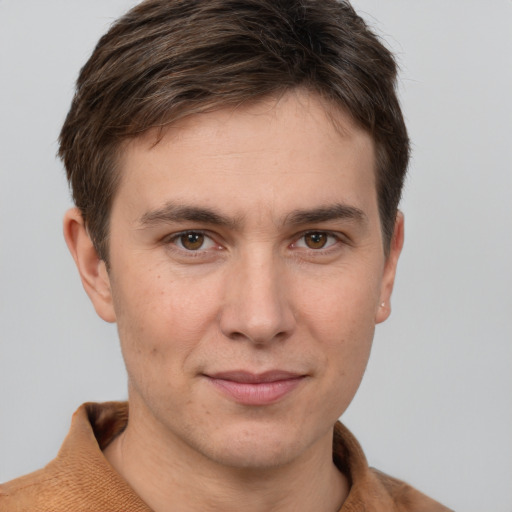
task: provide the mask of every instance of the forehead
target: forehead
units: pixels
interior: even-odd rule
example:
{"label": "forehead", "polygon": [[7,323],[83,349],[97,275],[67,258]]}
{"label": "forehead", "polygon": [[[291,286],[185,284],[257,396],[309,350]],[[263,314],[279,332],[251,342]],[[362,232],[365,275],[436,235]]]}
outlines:
{"label": "forehead", "polygon": [[195,201],[207,206],[237,207],[242,210],[253,207],[286,208],[294,205],[300,207],[316,207],[318,202],[347,202],[368,208],[375,198],[375,161],[373,140],[367,133],[355,125],[350,116],[339,110],[335,111],[317,96],[303,91],[292,91],[278,98],[269,98],[247,106],[194,115],[166,128],[164,132],[152,130],[126,144],[122,153],[120,165],[121,177],[118,192],[114,204],[129,201],[132,206],[156,208],[170,201]]}

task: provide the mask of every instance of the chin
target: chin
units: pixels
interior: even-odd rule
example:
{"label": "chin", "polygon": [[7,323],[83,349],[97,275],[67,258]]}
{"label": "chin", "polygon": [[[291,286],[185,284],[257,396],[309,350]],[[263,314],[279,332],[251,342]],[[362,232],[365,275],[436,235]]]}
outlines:
{"label": "chin", "polygon": [[299,456],[297,447],[293,447],[284,442],[270,444],[264,440],[249,442],[245,440],[231,441],[229,444],[220,450],[216,450],[213,456],[216,462],[225,466],[234,468],[250,470],[267,470],[285,466],[290,463]]}
{"label": "chin", "polygon": [[287,428],[281,425],[261,425],[248,423],[237,427],[233,425],[225,429],[221,429],[211,435],[208,446],[203,447],[203,454],[215,462],[228,467],[251,470],[262,470],[285,466],[301,455],[307,448],[307,440],[300,432],[300,428]]}

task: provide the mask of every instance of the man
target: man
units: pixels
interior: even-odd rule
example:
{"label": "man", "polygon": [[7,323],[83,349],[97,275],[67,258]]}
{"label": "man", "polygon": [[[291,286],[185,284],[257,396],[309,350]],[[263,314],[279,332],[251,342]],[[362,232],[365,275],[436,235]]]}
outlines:
{"label": "man", "polygon": [[408,159],[408,138],[395,92],[396,67],[392,57],[348,4],[329,0],[147,0],[112,25],[81,72],[73,103],[61,133],[60,148],[76,206],[64,218],[64,234],[85,288],[100,318],[117,324],[129,381],[129,403],[85,404],[75,414],[71,430],[57,458],[44,469],[0,487],[1,510],[152,510],[357,511],[440,511],[448,509],[401,482],[369,468],[357,440],[337,421],[355,395],[368,359],[375,325],[389,317],[391,292],[403,240],[403,217],[397,210]]}

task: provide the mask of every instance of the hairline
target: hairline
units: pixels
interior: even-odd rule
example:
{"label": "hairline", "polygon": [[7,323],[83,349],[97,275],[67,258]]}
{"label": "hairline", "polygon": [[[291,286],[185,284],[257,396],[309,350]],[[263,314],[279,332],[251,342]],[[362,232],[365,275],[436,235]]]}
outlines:
{"label": "hairline", "polygon": [[302,91],[319,101],[326,118],[331,124],[339,135],[346,136],[350,129],[356,128],[363,131],[371,138],[373,150],[373,163],[374,191],[376,198],[382,238],[382,244],[385,256],[389,254],[391,242],[391,236],[386,231],[380,206],[379,183],[379,169],[378,142],[374,134],[367,128],[357,121],[347,107],[332,98],[328,98],[325,93],[311,85],[300,84],[287,87],[281,86],[275,90],[259,96],[254,96],[241,102],[233,104],[228,101],[219,103],[212,107],[208,107],[209,101],[196,104],[194,109],[183,108],[176,112],[169,112],[167,116],[163,115],[162,119],[169,118],[171,119],[120,137],[118,141],[113,145],[112,184],[113,191],[109,198],[104,228],[104,235],[101,240],[95,241],[95,245],[101,246],[96,250],[109,269],[110,264],[109,257],[110,222],[113,205],[119,189],[123,175],[122,168],[123,150],[134,141],[146,138],[154,138],[151,148],[157,146],[165,137],[170,129],[177,129],[179,133],[179,125],[187,120],[202,114],[215,113],[223,110],[230,109],[235,112],[239,109],[259,104],[271,99],[277,103],[288,93],[296,94]]}

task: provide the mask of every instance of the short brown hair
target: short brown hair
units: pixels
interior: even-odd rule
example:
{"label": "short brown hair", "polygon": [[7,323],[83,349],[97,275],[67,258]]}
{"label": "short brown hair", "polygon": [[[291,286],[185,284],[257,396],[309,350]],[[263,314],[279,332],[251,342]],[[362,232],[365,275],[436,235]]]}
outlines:
{"label": "short brown hair", "polygon": [[378,201],[385,248],[389,247],[409,156],[408,136],[395,90],[397,69],[393,56],[346,1],[328,0],[146,0],[121,17],[100,40],[77,80],[76,93],[61,132],[59,155],[64,162],[75,203],[81,212],[99,256],[108,262],[109,215],[119,176],[117,165],[122,143],[156,126],[164,126],[186,116],[253,101],[299,87],[307,88],[348,112],[356,123],[371,134],[376,146],[376,176]]}

